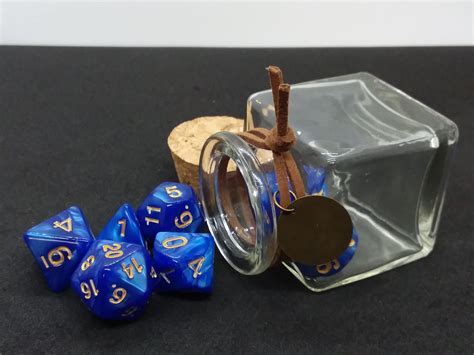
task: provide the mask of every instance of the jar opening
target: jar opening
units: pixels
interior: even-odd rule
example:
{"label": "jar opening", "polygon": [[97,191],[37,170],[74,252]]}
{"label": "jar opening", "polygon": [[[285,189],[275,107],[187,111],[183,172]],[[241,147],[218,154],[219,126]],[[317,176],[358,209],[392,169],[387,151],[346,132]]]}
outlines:
{"label": "jar opening", "polygon": [[217,200],[217,205],[220,215],[227,217],[222,221],[225,225],[226,231],[230,232],[228,237],[233,238],[233,244],[243,251],[248,252],[256,246],[256,226],[255,215],[252,208],[248,190],[240,169],[231,158],[222,154],[217,164],[217,174],[215,174],[215,184],[221,198]]}
{"label": "jar opening", "polygon": [[209,228],[221,253],[231,266],[243,274],[259,274],[270,266],[276,251],[276,217],[271,194],[266,176],[252,148],[237,135],[227,132],[219,132],[208,139],[203,148],[201,155],[199,175],[202,201],[204,210]]}

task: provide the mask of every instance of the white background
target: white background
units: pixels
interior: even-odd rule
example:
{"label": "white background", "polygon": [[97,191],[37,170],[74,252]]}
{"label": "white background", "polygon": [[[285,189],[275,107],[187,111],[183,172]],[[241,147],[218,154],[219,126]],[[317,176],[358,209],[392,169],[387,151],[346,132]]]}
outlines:
{"label": "white background", "polygon": [[108,0],[96,1],[72,0],[52,1],[38,0],[34,1],[0,0],[0,44],[43,45],[141,46],[271,47],[361,46],[469,45],[473,45],[473,1],[431,1],[427,0],[409,1],[366,0],[272,1],[158,1]]}

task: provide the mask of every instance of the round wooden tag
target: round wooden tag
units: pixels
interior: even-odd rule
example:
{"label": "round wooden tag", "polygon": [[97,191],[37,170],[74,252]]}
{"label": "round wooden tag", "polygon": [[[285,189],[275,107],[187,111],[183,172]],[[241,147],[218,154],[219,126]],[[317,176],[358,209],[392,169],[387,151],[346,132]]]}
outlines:
{"label": "round wooden tag", "polygon": [[341,204],[334,200],[326,197],[310,195],[295,200],[286,208],[293,211],[291,212],[282,211],[278,220],[277,229],[278,244],[284,253],[295,262],[311,265],[316,265],[328,262],[336,258],[346,250],[352,238],[352,221],[347,211]]}

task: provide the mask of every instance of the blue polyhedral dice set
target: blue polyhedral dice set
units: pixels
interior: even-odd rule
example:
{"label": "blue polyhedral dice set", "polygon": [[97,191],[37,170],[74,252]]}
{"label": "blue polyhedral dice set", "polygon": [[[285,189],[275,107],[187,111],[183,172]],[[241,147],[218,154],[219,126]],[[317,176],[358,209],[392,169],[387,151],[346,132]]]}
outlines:
{"label": "blue polyhedral dice set", "polygon": [[[196,233],[203,221],[203,216],[196,194],[190,186],[171,182],[166,182],[161,184],[146,197],[136,213],[129,204],[123,204],[95,239],[80,208],[72,207],[28,230],[24,236],[24,240],[42,271],[50,289],[56,292],[66,289],[69,285],[91,311],[100,318],[117,320],[119,319],[130,320],[137,318],[143,311],[153,291],[162,292],[192,292],[211,293],[213,277],[214,241],[208,233]],[[147,247],[153,251],[149,253]]]}

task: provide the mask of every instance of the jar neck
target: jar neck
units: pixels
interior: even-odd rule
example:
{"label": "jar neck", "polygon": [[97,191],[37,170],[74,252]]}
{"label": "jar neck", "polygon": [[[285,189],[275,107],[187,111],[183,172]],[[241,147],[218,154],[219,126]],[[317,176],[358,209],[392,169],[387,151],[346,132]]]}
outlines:
{"label": "jar neck", "polygon": [[242,273],[250,275],[262,273],[271,265],[277,249],[276,232],[276,215],[275,208],[272,202],[272,193],[266,173],[252,147],[235,134],[227,132],[219,132],[208,139],[204,145],[201,154],[199,171],[202,202],[204,211],[209,228],[221,253],[233,268]]}

